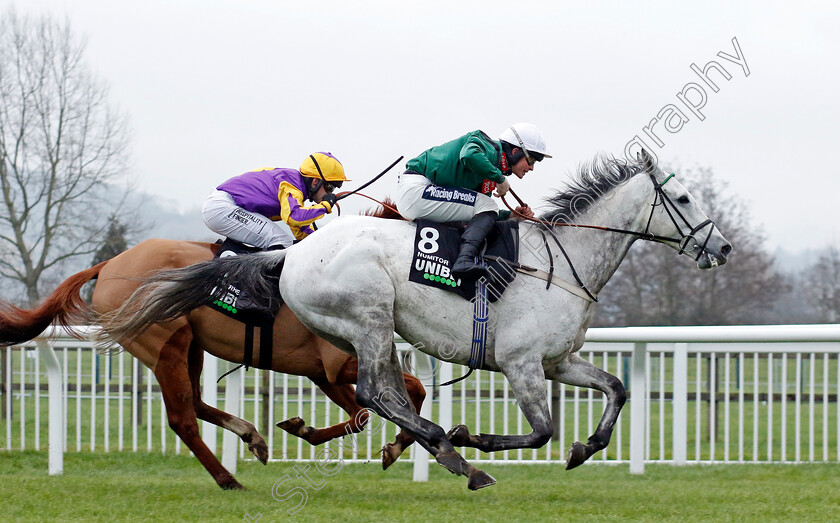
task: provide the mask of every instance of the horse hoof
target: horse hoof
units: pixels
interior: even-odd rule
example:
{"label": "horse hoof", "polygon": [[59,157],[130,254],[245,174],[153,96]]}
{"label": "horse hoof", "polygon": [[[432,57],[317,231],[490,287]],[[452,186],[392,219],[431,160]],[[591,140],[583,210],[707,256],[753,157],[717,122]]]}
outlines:
{"label": "horse hoof", "polygon": [[265,441],[259,441],[254,443],[250,443],[248,447],[252,453],[262,464],[267,465],[268,455],[268,448]]}
{"label": "horse hoof", "polygon": [[585,446],[579,442],[573,443],[568,452],[566,469],[569,470],[578,466],[585,462],[587,458]]}
{"label": "horse hoof", "polygon": [[468,485],[469,490],[476,490],[496,484],[496,480],[491,476],[485,472],[480,470],[476,470],[469,478]]}
{"label": "horse hoof", "polygon": [[465,425],[461,424],[454,427],[447,433],[447,438],[455,447],[461,446],[465,446],[469,444],[470,439],[470,435],[469,430]]}
{"label": "horse hoof", "polygon": [[382,466],[383,470],[387,470],[393,463],[397,461],[402,452],[396,445],[392,443],[387,443],[382,449]]}
{"label": "horse hoof", "polygon": [[465,469],[467,465],[466,461],[457,452],[451,451],[453,452],[441,452],[436,457],[436,461],[452,473],[458,475],[465,475]]}
{"label": "horse hoof", "polygon": [[303,430],[305,426],[305,422],[302,418],[298,417],[294,417],[284,421],[278,422],[276,426],[295,436],[299,436]]}
{"label": "horse hoof", "polygon": [[222,480],[218,483],[220,487],[224,490],[248,490],[237,481],[231,475]]}
{"label": "horse hoof", "polygon": [[287,432],[308,442],[312,443],[311,439],[316,430],[315,428],[305,426],[305,421],[301,418],[295,417],[276,424],[276,425]]}

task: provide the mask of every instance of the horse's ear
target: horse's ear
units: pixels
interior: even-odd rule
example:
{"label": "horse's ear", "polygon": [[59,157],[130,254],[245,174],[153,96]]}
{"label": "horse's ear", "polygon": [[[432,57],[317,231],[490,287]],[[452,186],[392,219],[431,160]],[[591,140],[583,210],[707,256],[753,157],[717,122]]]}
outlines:
{"label": "horse's ear", "polygon": [[656,159],[642,147],[641,151],[637,154],[637,158],[643,169],[647,172],[653,173],[656,168]]}

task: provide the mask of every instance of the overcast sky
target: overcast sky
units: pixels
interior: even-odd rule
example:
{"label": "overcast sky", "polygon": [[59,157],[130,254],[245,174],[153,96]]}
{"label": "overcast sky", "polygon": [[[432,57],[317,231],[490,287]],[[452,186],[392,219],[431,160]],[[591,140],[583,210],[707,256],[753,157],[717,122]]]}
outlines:
{"label": "overcast sky", "polygon": [[[308,153],[324,149],[339,157],[353,181],[364,182],[401,155],[411,156],[476,128],[496,136],[514,121],[529,121],[540,127],[555,158],[543,162],[523,180],[513,181],[513,188],[536,208],[549,188],[559,187],[576,167],[600,151],[618,155],[637,134],[663,162],[710,167],[751,210],[755,224],[762,227],[770,247],[794,250],[840,243],[840,170],[834,160],[840,141],[840,65],[840,7],[830,2],[678,2],[415,1],[85,0],[0,0],[2,8],[14,3],[19,13],[48,13],[67,18],[75,31],[88,39],[88,59],[93,70],[111,86],[110,101],[129,115],[134,134],[131,173],[141,190],[170,200],[182,210],[199,207],[211,189],[227,178],[261,166],[297,167]],[[676,133],[665,129],[663,120],[649,129],[663,142],[661,147],[642,130],[665,109],[673,129],[682,121],[669,103],[688,119]],[[713,59],[732,77],[727,81],[717,70],[707,73],[719,89],[716,93],[689,66],[703,68]],[[366,192],[376,197],[395,192],[397,169]],[[693,83],[706,92],[702,121],[677,95],[685,90],[688,104],[701,97]],[[744,66],[718,55],[739,56],[732,39],[737,38]],[[345,200],[344,213],[369,206]]]}

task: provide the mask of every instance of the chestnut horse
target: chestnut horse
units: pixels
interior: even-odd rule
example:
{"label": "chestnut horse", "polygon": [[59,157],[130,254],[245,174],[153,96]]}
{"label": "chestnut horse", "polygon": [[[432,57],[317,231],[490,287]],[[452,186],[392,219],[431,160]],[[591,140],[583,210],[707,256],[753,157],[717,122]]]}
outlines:
{"label": "chestnut horse", "polygon": [[[117,340],[130,353],[154,372],[162,393],[170,426],[223,489],[242,489],[242,485],[224,468],[200,437],[197,418],[235,432],[248,446],[250,451],[265,465],[268,458],[268,446],[253,424],[205,404],[200,397],[199,377],[202,370],[204,352],[237,364],[244,361],[245,325],[207,307],[200,307],[174,320],[156,324]],[[24,310],[0,301],[0,345],[18,344],[36,337],[52,322],[71,327],[119,308],[143,281],[143,277],[156,270],[181,268],[212,259],[217,246],[205,243],[154,239],[145,241],[113,258],[68,278],[36,309]],[[284,305],[279,310],[274,320],[272,371],[308,377],[333,401],[351,416],[348,421],[320,429],[306,426],[301,418],[293,418],[276,425],[314,445],[363,430],[369,414],[355,401],[355,386],[358,371],[357,360],[314,334],[302,325],[293,313]],[[394,441],[383,448],[383,468],[387,468],[415,440],[403,430]],[[404,374],[414,407],[419,412],[426,392],[421,383],[411,375]],[[92,299],[93,315],[80,296],[81,286],[93,279],[98,279]],[[259,346],[254,346],[253,361],[259,361]]]}

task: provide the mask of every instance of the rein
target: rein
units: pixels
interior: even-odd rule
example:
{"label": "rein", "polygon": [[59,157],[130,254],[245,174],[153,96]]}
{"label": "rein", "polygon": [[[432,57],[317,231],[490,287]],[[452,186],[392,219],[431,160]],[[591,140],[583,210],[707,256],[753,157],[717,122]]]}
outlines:
{"label": "rein", "polygon": [[[512,213],[520,217],[524,220],[529,221],[547,227],[569,227],[598,230],[638,236],[642,239],[661,243],[668,242],[678,243],[683,241],[683,238],[677,238],[655,235],[645,232],[641,232],[602,226],[579,224],[574,224],[559,222],[553,222],[525,216],[518,212],[510,206],[503,195],[501,199]],[[519,203],[523,206],[527,206],[510,188],[508,192],[512,193]],[[712,220],[707,220],[706,224]],[[654,203],[654,207],[658,205]],[[648,227],[650,222],[649,218]]]}
{"label": "rein", "polygon": [[[345,195],[349,196],[350,194],[354,194],[358,196],[361,196],[370,200],[395,213],[399,214],[399,211],[394,207],[365,194],[361,193],[356,191],[351,192],[341,193],[339,195]],[[337,203],[336,206],[338,209],[338,216],[342,215],[341,214],[340,206]]]}
{"label": "rein", "polygon": [[[544,279],[548,282],[547,289],[554,283],[574,294],[590,301],[597,302],[597,297],[589,291],[577,273],[571,260],[552,229],[558,226],[592,229],[636,236],[641,239],[661,243],[675,243],[680,246],[679,255],[685,253],[690,241],[698,245],[695,235],[707,225],[712,225],[695,259],[697,262],[704,253],[715,227],[714,221],[708,219],[693,228],[662,188],[675,174],[671,174],[659,184],[652,173],[648,173],[656,193],[644,232],[601,226],[552,222],[526,216],[518,212],[510,206],[503,195],[501,198],[506,207],[514,214],[527,221],[535,223],[541,227],[541,231],[551,264],[549,273],[545,276],[533,274],[540,271],[517,270],[523,273]],[[548,232],[564,256],[579,287],[575,290],[573,284],[552,276],[554,271],[553,258],[543,231]],[[662,205],[680,235],[679,238],[661,236],[648,233],[656,207]],[[508,190],[522,207],[528,207],[511,188]],[[683,228],[677,220],[674,213],[689,230],[688,234],[683,233]],[[583,291],[586,296],[581,295],[579,289]]]}
{"label": "rein", "polygon": [[341,216],[341,211],[338,201],[355,194],[367,198],[396,213],[399,213],[395,208],[364,194],[359,192],[373,183],[382,177],[404,158],[404,156],[400,156],[380,173],[370,180],[355,190],[342,192],[336,195],[336,203],[335,205],[338,210],[338,216]]}
{"label": "rein", "polygon": [[372,179],[358,188],[352,191],[344,192],[337,195],[337,201],[356,193],[361,190],[367,187],[376,181],[383,176],[389,171],[398,163],[405,157],[401,156],[397,159]]}

